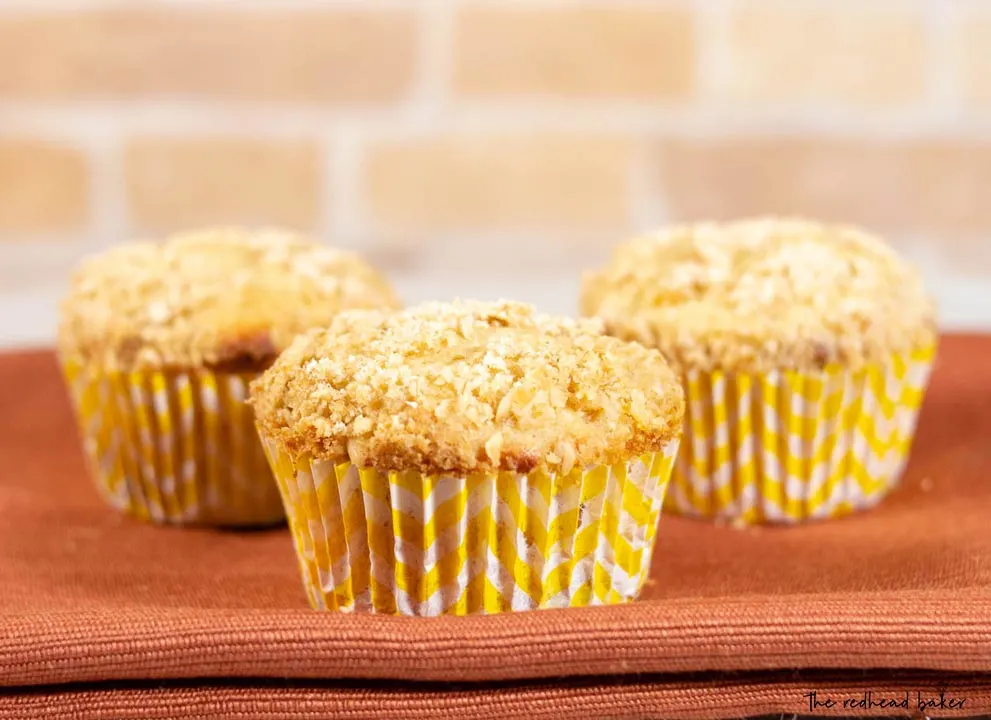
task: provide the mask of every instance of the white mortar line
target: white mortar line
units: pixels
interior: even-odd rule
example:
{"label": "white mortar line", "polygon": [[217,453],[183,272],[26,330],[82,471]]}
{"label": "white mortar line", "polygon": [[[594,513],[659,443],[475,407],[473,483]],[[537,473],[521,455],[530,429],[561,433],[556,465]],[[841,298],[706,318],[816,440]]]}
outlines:
{"label": "white mortar line", "polygon": [[979,115],[938,117],[916,113],[869,113],[853,108],[826,113],[822,109],[802,108],[750,111],[738,108],[674,107],[613,103],[606,105],[598,101],[538,102],[519,101],[459,103],[439,113],[414,102],[389,109],[344,110],[332,107],[292,106],[266,107],[232,104],[225,107],[192,102],[179,106],[160,101],[142,103],[122,102],[117,105],[74,103],[40,105],[0,102],[0,134],[74,139],[93,131],[117,133],[121,136],[145,134],[181,135],[218,134],[234,137],[279,139],[322,134],[342,126],[357,128],[369,136],[400,138],[453,132],[476,133],[574,132],[591,133],[663,133],[695,138],[721,137],[739,134],[814,134],[832,138],[851,136],[896,140],[941,137],[981,140],[991,139],[991,123]]}
{"label": "white mortar line", "polygon": [[361,186],[361,152],[355,132],[348,128],[341,128],[333,133],[329,140],[327,154],[329,162],[324,194],[327,233],[333,244],[354,248],[362,226],[363,210]]}
{"label": "white mortar line", "polygon": [[125,196],[125,186],[126,178],[121,137],[106,132],[93,139],[90,152],[90,198],[91,224],[95,247],[102,249],[126,240],[130,239],[128,214]]}
{"label": "white mortar line", "polygon": [[422,118],[438,119],[447,109],[453,71],[454,19],[451,4],[443,0],[424,0],[419,15],[417,70],[412,95],[413,112]]}
{"label": "white mortar line", "polygon": [[927,38],[929,42],[928,77],[930,92],[929,100],[936,120],[948,125],[962,120],[961,106],[960,69],[957,64],[961,59],[954,44],[954,32],[964,20],[958,3],[939,0],[930,0],[927,7]]}
{"label": "white mortar line", "polygon": [[696,0],[694,14],[696,46],[695,72],[697,103],[710,107],[720,104],[720,98],[728,84],[728,73],[731,66],[730,48],[730,19],[731,11],[727,0]]}
{"label": "white mortar line", "polygon": [[45,15],[71,14],[86,11],[125,10],[156,11],[181,9],[185,12],[246,12],[308,12],[317,13],[350,10],[410,9],[410,0],[216,0],[212,3],[201,0],[146,0],[139,7],[131,0],[4,0],[0,5],[0,14]]}
{"label": "white mortar line", "polygon": [[[338,10],[391,9],[409,9],[411,0],[217,0],[211,3],[200,0],[147,0],[142,4],[143,10],[180,9],[184,11],[210,12],[215,11],[238,12],[287,10],[292,11],[323,12]],[[0,15],[8,13],[29,14],[55,14],[114,9],[136,9],[133,0],[4,0],[0,6]],[[576,7],[593,7],[612,8],[617,6],[638,8],[671,7],[685,6],[686,0],[579,0],[529,0],[512,5],[512,10],[541,9],[566,9]],[[449,5],[473,5],[497,7],[506,7],[505,0],[440,0]]]}
{"label": "white mortar line", "polygon": [[671,219],[665,200],[656,182],[656,171],[651,166],[652,161],[656,161],[657,156],[651,140],[641,140],[634,149],[629,175],[627,196],[630,208],[630,223],[635,232],[645,232],[659,225],[666,223]]}

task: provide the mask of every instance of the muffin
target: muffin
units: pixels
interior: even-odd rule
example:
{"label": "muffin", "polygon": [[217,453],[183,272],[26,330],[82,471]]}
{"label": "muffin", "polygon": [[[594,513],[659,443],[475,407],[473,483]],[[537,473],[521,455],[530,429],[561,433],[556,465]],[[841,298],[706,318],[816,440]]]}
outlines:
{"label": "muffin", "polygon": [[738,522],[790,522],[835,516],[876,504],[897,482],[906,462],[937,343],[935,312],[919,275],[881,240],[855,227],[825,225],[806,220],[763,218],[721,224],[709,223],[674,227],[620,246],[605,268],[582,278],[582,314],[601,318],[610,334],[659,349],[683,378],[687,396],[686,433],[667,498],[668,509],[685,515],[730,518]]}
{"label": "muffin", "polygon": [[120,246],[85,261],[76,272],[61,309],[57,351],[74,404],[90,469],[104,497],[116,508],[154,522],[207,525],[250,525],[274,523],[284,518],[282,503],[258,440],[247,399],[247,383],[268,366],[298,332],[324,325],[345,308],[395,308],[399,304],[386,282],[358,257],[319,245],[315,241],[277,230],[212,229],[172,236],[160,244],[138,243]]}
{"label": "muffin", "polygon": [[370,311],[345,311],[326,328],[299,337],[251,387],[258,427],[284,499],[307,594],[314,608],[412,615],[466,614],[625,602],[636,596],[647,577],[660,508],[682,430],[684,399],[680,384],[658,351],[602,335],[600,323],[539,315],[522,303],[430,303],[393,314]]}

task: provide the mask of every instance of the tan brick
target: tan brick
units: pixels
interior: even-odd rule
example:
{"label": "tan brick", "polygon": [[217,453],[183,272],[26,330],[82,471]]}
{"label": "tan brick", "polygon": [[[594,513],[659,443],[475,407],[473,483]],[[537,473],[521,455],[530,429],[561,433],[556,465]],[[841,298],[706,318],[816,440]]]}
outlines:
{"label": "tan brick", "polygon": [[630,150],[627,142],[609,137],[554,135],[457,135],[379,144],[370,150],[364,181],[369,208],[378,227],[399,232],[523,229],[563,229],[590,230],[627,225],[627,180]]}
{"label": "tan brick", "polygon": [[691,13],[678,8],[610,8],[604,7],[533,9],[529,8],[467,7],[460,12],[456,22],[454,60],[454,85],[457,92],[467,97],[514,96],[614,97],[619,98],[658,99],[684,98],[691,92],[695,46]]}
{"label": "tan brick", "polygon": [[858,107],[902,106],[921,103],[926,91],[927,40],[924,19],[918,7],[910,5],[875,8],[806,3],[787,3],[752,0],[740,6],[731,22],[727,86],[718,89],[730,99],[773,102],[783,104],[830,103]]}
{"label": "tan brick", "polygon": [[959,74],[961,91],[968,105],[976,108],[991,109],[991,12],[967,14],[960,18],[955,27],[956,36],[950,44],[951,52],[955,55],[956,65],[955,71]]}
{"label": "tan brick", "polygon": [[831,221],[858,223],[898,239],[903,238],[930,238],[945,243],[958,242],[959,253],[951,253],[950,258],[966,266],[969,257],[980,260],[991,271],[991,253],[986,252],[989,242],[972,240],[991,235],[991,204],[986,202],[987,189],[991,187],[991,142],[912,140],[877,142],[852,140],[747,138],[718,141],[670,140],[661,143],[655,166],[658,189],[675,220],[727,219],[760,214],[793,214]]}
{"label": "tan brick", "polygon": [[125,154],[125,166],[128,208],[133,224],[142,229],[163,230],[213,223],[282,224],[302,229],[311,229],[318,218],[322,178],[319,146],[314,142],[298,141],[203,138],[189,139],[159,138],[140,138],[128,144]]}
{"label": "tan brick", "polygon": [[51,232],[77,229],[88,220],[89,175],[85,157],[75,150],[32,139],[2,138],[0,142],[0,231],[27,232]]}
{"label": "tan brick", "polygon": [[4,14],[0,19],[0,97],[49,99],[154,97],[174,94],[233,101],[290,101],[324,103],[377,103],[395,100],[406,92],[414,68],[415,28],[412,15],[405,10],[276,11],[168,8],[44,14]]}

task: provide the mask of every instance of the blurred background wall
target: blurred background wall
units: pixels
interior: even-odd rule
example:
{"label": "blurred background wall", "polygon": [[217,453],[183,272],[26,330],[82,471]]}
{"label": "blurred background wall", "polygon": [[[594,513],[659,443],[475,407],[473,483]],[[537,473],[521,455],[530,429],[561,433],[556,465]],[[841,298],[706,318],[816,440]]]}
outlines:
{"label": "blurred background wall", "polygon": [[209,223],[283,224],[363,252],[393,278],[408,301],[459,296],[528,299],[547,311],[574,312],[580,270],[604,260],[612,243],[661,223],[768,213],[801,214],[862,224],[886,236],[923,267],[940,301],[946,327],[991,329],[991,3],[973,0],[617,0],[493,2],[411,0],[392,2],[109,2],[57,0],[0,0],[0,346],[50,342],[68,272],[81,256],[119,242]]}

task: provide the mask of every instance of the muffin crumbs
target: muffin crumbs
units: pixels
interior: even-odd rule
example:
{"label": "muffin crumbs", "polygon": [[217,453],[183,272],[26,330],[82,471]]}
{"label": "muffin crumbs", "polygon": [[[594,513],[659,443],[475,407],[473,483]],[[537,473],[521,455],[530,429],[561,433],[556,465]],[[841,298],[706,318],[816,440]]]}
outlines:
{"label": "muffin crumbs", "polygon": [[783,369],[811,371],[836,363],[851,369],[886,360],[891,354],[925,347],[936,340],[935,309],[918,273],[882,240],[855,227],[827,225],[800,219],[759,218],[728,223],[704,223],[672,227],[619,246],[604,269],[584,275],[582,286],[582,314],[601,318],[610,334],[660,349],[676,369],[757,373]]}
{"label": "muffin crumbs", "polygon": [[300,332],[328,324],[334,315],[346,308],[396,308],[400,304],[386,281],[357,255],[325,246],[289,231],[218,228],[175,234],[161,243],[141,242],[119,246],[84,261],[74,274],[68,295],[63,302],[58,338],[62,356],[97,364],[109,370],[173,367],[209,367],[221,369],[261,369]]}
{"label": "muffin crumbs", "polygon": [[425,474],[510,472],[527,473],[539,468],[560,474],[597,464],[621,462],[641,453],[658,451],[681,434],[685,400],[680,384],[658,351],[600,334],[600,323],[541,315],[522,303],[428,303],[393,314],[371,311],[347,311],[337,316],[328,328],[301,335],[251,387],[260,434],[281,443],[291,454],[335,459],[387,471],[414,470]]}

